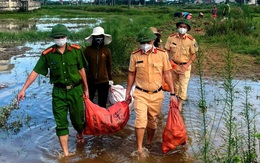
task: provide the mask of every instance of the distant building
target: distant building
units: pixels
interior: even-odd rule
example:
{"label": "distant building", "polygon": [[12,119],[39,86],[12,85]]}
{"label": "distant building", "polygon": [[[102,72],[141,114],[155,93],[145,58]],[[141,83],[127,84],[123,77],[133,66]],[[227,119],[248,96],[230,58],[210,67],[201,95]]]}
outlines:
{"label": "distant building", "polygon": [[5,11],[16,11],[20,10],[29,11],[33,10],[38,9],[41,7],[41,3],[36,1],[30,0],[0,0],[0,10]]}

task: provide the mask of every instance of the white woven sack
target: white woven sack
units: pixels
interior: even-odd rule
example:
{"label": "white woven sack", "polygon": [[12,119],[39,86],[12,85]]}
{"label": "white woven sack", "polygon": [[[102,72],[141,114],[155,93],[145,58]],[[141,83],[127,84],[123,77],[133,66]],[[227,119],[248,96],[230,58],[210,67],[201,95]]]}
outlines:
{"label": "white woven sack", "polygon": [[[108,100],[110,104],[115,104],[117,102],[123,101],[125,100],[125,96],[126,90],[123,86],[119,85],[110,85],[108,96]],[[132,100],[130,104],[129,105],[130,109],[132,108],[133,102],[133,97]],[[132,93],[135,87],[133,87],[131,91],[131,96],[132,94]]]}
{"label": "white woven sack", "polygon": [[111,104],[115,104],[117,102],[124,101],[125,99],[125,91],[126,91],[123,86],[119,85],[111,85],[109,90],[108,99]]}

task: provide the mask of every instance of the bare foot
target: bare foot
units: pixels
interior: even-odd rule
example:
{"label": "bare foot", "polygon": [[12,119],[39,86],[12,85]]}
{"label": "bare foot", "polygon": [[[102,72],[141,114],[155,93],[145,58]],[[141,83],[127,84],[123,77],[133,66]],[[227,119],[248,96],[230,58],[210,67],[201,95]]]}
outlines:
{"label": "bare foot", "polygon": [[79,132],[76,136],[77,138],[77,142],[80,143],[84,143],[85,142],[83,134],[79,134]]}
{"label": "bare foot", "polygon": [[144,148],[140,151],[138,149],[138,158],[144,158],[149,157],[149,153],[148,149]]}
{"label": "bare foot", "polygon": [[60,159],[69,157],[75,155],[75,152],[71,152],[73,153],[70,153],[66,155],[65,155],[61,153],[59,153],[58,158]]}

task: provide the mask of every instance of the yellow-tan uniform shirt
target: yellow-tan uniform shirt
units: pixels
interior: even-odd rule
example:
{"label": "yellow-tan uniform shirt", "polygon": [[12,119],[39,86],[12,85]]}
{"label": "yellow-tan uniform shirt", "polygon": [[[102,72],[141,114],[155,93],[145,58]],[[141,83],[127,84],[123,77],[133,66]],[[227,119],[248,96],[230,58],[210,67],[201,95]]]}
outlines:
{"label": "yellow-tan uniform shirt", "polygon": [[139,50],[133,52],[130,59],[129,71],[134,72],[136,72],[136,76],[135,81],[136,85],[145,90],[152,91],[159,89],[162,85],[162,75],[163,71],[166,71],[171,69],[171,67],[170,62],[169,62],[167,53],[164,50],[157,48],[154,47],[151,53],[147,54],[143,53],[143,51],[139,49]]}
{"label": "yellow-tan uniform shirt", "polygon": [[169,54],[172,60],[178,63],[185,63],[189,61],[192,54],[194,54],[197,50],[197,45],[196,41],[191,35],[187,34],[186,34],[181,38],[178,33],[177,33],[169,36],[165,45],[165,49],[170,50],[170,54]]}
{"label": "yellow-tan uniform shirt", "polygon": [[[135,80],[135,84],[141,88],[145,90],[152,91],[158,90],[162,85],[162,77],[163,71],[171,70],[171,66],[168,57],[168,55],[165,50],[154,47],[150,53],[146,54],[141,50],[134,51],[131,56],[130,60],[129,71],[132,72],[136,72]],[[162,107],[162,103],[164,96],[162,91],[155,93],[150,94],[137,89],[133,92],[134,102],[134,109],[136,114],[135,125],[136,128],[145,128],[147,127],[153,129],[157,129],[158,116],[160,112]]]}
{"label": "yellow-tan uniform shirt", "polygon": [[165,49],[169,50],[170,52],[169,56],[177,65],[172,74],[174,87],[175,92],[182,100],[186,100],[187,96],[187,90],[190,77],[191,65],[189,66],[187,71],[186,71],[182,74],[179,73],[182,65],[187,63],[191,58],[192,54],[194,54],[198,51],[198,47],[196,41],[191,35],[187,34],[186,34],[182,37],[180,37],[178,33],[176,33],[169,36],[165,45]]}

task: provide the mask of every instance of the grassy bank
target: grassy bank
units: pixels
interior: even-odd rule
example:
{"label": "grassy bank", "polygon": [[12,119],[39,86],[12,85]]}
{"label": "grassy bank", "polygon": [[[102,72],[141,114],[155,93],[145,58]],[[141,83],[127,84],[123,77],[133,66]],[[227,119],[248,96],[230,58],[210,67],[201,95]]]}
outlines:
{"label": "grassy bank", "polygon": [[[138,46],[135,41],[135,38],[140,28],[153,26],[158,28],[162,35],[163,42],[165,42],[169,34],[176,31],[175,23],[179,20],[173,18],[173,13],[179,11],[187,11],[193,13],[193,20],[191,20],[192,29],[190,32],[196,39],[201,47],[203,47],[214,44],[219,47],[229,50],[236,53],[251,55],[256,57],[256,62],[260,64],[260,54],[259,39],[258,39],[260,31],[260,18],[259,9],[255,6],[238,6],[232,5],[231,19],[229,20],[221,21],[221,13],[223,6],[221,4],[216,7],[218,7],[218,19],[212,20],[210,12],[213,5],[190,5],[160,6],[132,7],[129,10],[128,6],[91,6],[87,5],[83,6],[44,6],[39,10],[24,13],[8,12],[0,15],[0,20],[6,23],[10,22],[14,20],[17,24],[22,26],[28,22],[33,22],[37,23],[38,19],[43,17],[74,18],[103,18],[104,22],[100,25],[105,28],[105,32],[112,34],[113,38],[113,42],[109,46],[113,54],[113,68],[115,75],[125,70],[128,62],[129,56],[132,50],[137,48]],[[3,45],[13,43],[33,42],[41,40],[44,41],[53,41],[48,37],[50,32],[39,32],[32,28],[30,31],[22,31],[17,33],[7,32],[0,32],[0,41]],[[92,32],[92,29],[86,27],[86,28],[71,35],[71,41],[80,41],[81,46],[85,47],[84,38]],[[204,19],[201,20],[197,18],[199,12],[204,12]],[[195,31],[195,29],[200,29],[199,31]]]}

